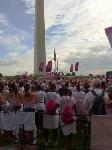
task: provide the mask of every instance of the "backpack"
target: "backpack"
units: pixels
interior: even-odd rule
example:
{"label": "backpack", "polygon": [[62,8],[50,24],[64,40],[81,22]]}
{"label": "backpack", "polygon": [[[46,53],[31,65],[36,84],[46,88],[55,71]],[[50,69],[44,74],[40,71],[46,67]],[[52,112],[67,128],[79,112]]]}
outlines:
{"label": "backpack", "polygon": [[49,99],[47,103],[46,102],[45,112],[50,115],[54,115],[56,112],[56,106],[57,104],[54,98],[55,98],[56,95],[50,98],[48,94]]}
{"label": "backpack", "polygon": [[95,94],[97,93],[93,90],[91,91],[92,93],[95,97],[95,99],[91,108],[89,112],[90,114],[95,115],[105,115],[106,113],[105,102],[103,98],[105,94],[105,93],[106,92],[102,91],[101,95]]}
{"label": "backpack", "polygon": [[[66,102],[63,100],[64,103],[63,110],[61,114],[61,121],[64,122],[65,124],[70,124],[73,123],[74,120],[74,118],[73,118],[73,108],[70,105],[69,102],[71,100],[71,97],[70,100],[67,100]],[[62,98],[63,99],[63,98]]]}

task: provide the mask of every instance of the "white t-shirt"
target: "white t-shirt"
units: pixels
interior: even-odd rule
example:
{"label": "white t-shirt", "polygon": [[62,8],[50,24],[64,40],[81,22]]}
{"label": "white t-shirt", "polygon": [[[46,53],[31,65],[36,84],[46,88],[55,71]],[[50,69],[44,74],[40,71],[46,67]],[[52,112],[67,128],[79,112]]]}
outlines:
{"label": "white t-shirt", "polygon": [[[58,108],[57,107],[56,114],[54,115],[44,114],[43,121],[43,127],[47,129],[55,129],[59,127],[59,114],[58,116],[59,112]],[[45,106],[50,99],[51,98],[53,97],[53,100],[55,100],[57,104],[60,104],[60,98],[59,94],[58,94],[55,92],[48,92],[45,99]]]}
{"label": "white t-shirt", "polygon": [[9,90],[4,90],[2,94],[4,102],[5,101],[9,100],[8,99]]}
{"label": "white t-shirt", "polygon": [[73,92],[72,96],[73,96],[76,101],[83,101],[85,97],[86,93],[85,95],[85,92],[81,91],[79,92]]}
{"label": "white t-shirt", "polygon": [[38,91],[37,94],[38,103],[37,104],[37,110],[45,110],[45,101],[46,93],[43,91]]}
{"label": "white t-shirt", "polygon": [[[86,95],[83,103],[87,111],[89,112],[91,108],[93,105],[93,103],[95,99],[95,97],[91,91],[88,93],[86,94],[88,95]],[[97,93],[95,94],[101,95],[102,91],[101,89],[92,89]],[[106,92],[105,93],[104,97],[105,103],[108,103],[108,96]]]}
{"label": "white t-shirt", "polygon": [[75,86],[73,87],[70,86],[68,89],[72,91],[70,92],[75,92],[76,91],[76,87]]}
{"label": "white t-shirt", "polygon": [[[75,134],[76,132],[76,122],[75,120],[74,122],[70,124],[64,124],[66,123],[62,122],[61,117],[60,115],[60,122],[63,134],[63,135],[67,136],[65,135]],[[66,104],[66,101],[69,101],[67,103],[69,103],[70,107],[72,107],[73,108],[76,103],[75,99],[72,97],[71,98],[68,96],[63,96],[61,97],[60,108],[60,114],[64,113],[63,112],[64,107]],[[74,115],[74,121],[75,119],[76,118]],[[75,114],[74,111],[73,114]]]}
{"label": "white t-shirt", "polygon": [[20,87],[22,88],[19,88],[19,93],[23,94],[24,92],[24,87]]}

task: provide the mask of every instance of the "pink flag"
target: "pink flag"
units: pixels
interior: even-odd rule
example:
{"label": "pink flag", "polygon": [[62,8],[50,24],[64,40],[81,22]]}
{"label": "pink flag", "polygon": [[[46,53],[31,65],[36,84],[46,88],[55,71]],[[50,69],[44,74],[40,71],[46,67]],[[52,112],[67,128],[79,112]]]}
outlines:
{"label": "pink flag", "polygon": [[105,32],[106,34],[108,39],[111,46],[112,48],[112,26],[107,28],[106,27]]}
{"label": "pink flag", "polygon": [[41,62],[39,65],[39,71],[43,72],[44,66],[44,62]]}
{"label": "pink flag", "polygon": [[52,68],[52,61],[48,61],[48,63],[46,67],[46,72],[51,72]]}
{"label": "pink flag", "polygon": [[71,64],[70,68],[70,72],[73,72],[73,64]]}
{"label": "pink flag", "polygon": [[75,67],[75,71],[78,71],[79,66],[79,62],[76,62]]}

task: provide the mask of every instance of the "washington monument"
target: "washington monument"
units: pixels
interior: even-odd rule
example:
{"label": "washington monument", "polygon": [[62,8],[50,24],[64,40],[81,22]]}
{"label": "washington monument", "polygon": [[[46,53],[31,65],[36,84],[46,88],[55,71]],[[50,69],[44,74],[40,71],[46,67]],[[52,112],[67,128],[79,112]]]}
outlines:
{"label": "washington monument", "polygon": [[[44,12],[44,0],[35,0],[35,35],[34,50],[34,74],[37,75],[45,75],[46,65],[46,59],[45,44],[45,27]],[[42,72],[39,71],[39,67],[40,63],[43,63],[44,65],[44,71]]]}

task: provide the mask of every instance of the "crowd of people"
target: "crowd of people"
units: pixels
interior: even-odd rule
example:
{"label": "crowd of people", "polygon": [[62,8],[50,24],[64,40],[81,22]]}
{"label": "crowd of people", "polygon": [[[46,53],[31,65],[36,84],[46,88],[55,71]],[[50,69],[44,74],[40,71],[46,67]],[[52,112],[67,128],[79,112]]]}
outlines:
{"label": "crowd of people", "polygon": [[106,114],[111,115],[112,113],[112,83],[106,80],[102,79],[83,79],[85,78],[79,79],[75,79],[43,80],[35,80],[24,80],[14,81],[4,80],[0,81],[0,111],[4,112],[4,113],[21,111],[26,112],[37,112],[35,115],[36,124],[37,130],[37,137],[40,131],[44,131],[44,134],[45,144],[48,144],[49,140],[49,136],[52,132],[53,139],[56,144],[58,135],[57,129],[61,126],[61,130],[64,141],[66,140],[67,141],[63,144],[64,148],[68,148],[70,145],[72,135],[76,133],[76,119],[88,120],[89,119],[88,115],[92,115],[92,111],[91,110],[94,104],[96,97],[103,95],[102,98],[104,101],[103,113],[101,112],[98,114],[104,115]]}

